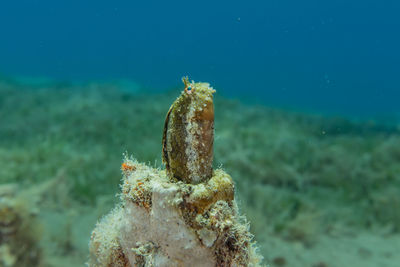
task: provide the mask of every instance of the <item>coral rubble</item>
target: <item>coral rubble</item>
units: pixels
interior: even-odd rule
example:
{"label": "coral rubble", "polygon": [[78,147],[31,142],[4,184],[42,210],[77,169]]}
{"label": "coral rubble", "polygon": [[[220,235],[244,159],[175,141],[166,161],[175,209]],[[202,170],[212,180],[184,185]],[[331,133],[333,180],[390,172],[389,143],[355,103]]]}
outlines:
{"label": "coral rubble", "polygon": [[212,170],[213,125],[214,121],[212,94],[214,90],[205,83],[190,83],[185,79],[185,89],[171,107],[166,120],[163,141],[163,160],[166,165],[166,170],[155,169],[137,162],[135,159],[126,157],[122,165],[123,179],[121,198],[121,204],[99,222],[92,233],[90,244],[90,267],[106,266],[253,266],[259,266],[261,258],[257,253],[245,219],[239,215],[234,196],[234,185],[230,176],[221,169]]}

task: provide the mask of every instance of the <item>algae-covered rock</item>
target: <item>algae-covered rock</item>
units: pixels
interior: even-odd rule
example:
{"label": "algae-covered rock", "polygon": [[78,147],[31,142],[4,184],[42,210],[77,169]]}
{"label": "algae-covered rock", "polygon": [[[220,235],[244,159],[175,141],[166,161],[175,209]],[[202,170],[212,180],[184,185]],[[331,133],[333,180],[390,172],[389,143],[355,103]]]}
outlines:
{"label": "algae-covered rock", "polygon": [[175,101],[167,115],[163,141],[163,157],[167,170],[159,170],[140,163],[133,159],[126,157],[122,165],[123,179],[121,198],[121,203],[98,223],[91,236],[89,265],[93,267],[108,266],[253,266],[259,266],[261,258],[257,253],[245,219],[239,215],[234,196],[234,185],[230,176],[222,170],[212,170],[213,119],[212,94],[214,90],[204,83],[189,83],[185,80],[185,89],[181,96]]}
{"label": "algae-covered rock", "polygon": [[171,181],[165,171],[152,168],[139,163],[132,159],[125,159],[123,166],[129,166],[129,170],[125,170],[122,187],[121,204],[98,223],[92,234],[90,247],[91,253],[90,266],[256,266],[260,258],[256,255],[252,237],[243,218],[240,218],[233,196],[233,182],[229,175],[221,170],[214,171],[214,176],[207,182],[195,185]]}
{"label": "algae-covered rock", "polygon": [[21,191],[16,184],[4,184],[0,186],[0,267],[29,266],[40,266],[41,258],[41,250],[39,246],[39,224],[36,220],[36,216],[34,207],[32,204],[32,196],[31,191]]}

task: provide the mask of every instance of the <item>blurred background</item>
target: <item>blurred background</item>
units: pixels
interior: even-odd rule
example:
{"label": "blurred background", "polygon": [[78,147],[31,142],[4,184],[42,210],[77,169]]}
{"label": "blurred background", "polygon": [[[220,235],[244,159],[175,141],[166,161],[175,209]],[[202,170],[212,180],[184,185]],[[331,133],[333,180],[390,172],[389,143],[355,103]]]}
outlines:
{"label": "blurred background", "polygon": [[77,1],[21,0],[0,2],[0,266],[83,266],[88,256],[88,240],[97,220],[110,211],[116,202],[121,177],[120,166],[124,152],[155,167],[161,167],[161,139],[165,115],[171,104],[183,88],[180,78],[185,75],[194,80],[208,82],[216,89],[215,167],[223,167],[234,178],[241,212],[247,217],[265,260],[271,266],[394,266],[400,262],[400,164],[400,36],[400,2],[392,0],[316,1],[271,0],[239,1]]}
{"label": "blurred background", "polygon": [[95,1],[78,1],[20,0],[22,1],[2,1],[0,12],[0,32],[2,36],[0,46],[0,72],[11,75],[42,76],[68,80],[109,79],[132,79],[144,85],[162,90],[177,85],[181,76],[186,74],[196,80],[207,80],[228,95],[242,95],[255,98],[267,104],[318,111],[363,115],[391,114],[399,112],[398,99],[400,86],[399,63],[400,59],[398,34],[400,23],[398,16],[400,5],[396,0],[378,1],[322,1],[312,0],[300,2],[291,0],[243,1],[205,1],[189,3],[185,1]]}

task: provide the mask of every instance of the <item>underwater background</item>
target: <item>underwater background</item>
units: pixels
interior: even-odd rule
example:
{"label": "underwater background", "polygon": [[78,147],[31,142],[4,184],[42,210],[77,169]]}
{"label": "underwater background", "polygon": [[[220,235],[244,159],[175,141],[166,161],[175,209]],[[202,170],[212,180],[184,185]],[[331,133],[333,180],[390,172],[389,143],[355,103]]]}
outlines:
{"label": "underwater background", "polygon": [[400,2],[392,0],[316,1],[271,0],[265,1],[77,1],[20,0],[0,2],[0,266],[83,266],[88,258],[88,240],[97,220],[110,211],[116,202],[121,178],[120,163],[125,152],[153,166],[161,167],[161,140],[165,116],[170,105],[183,89],[180,78],[185,75],[194,80],[208,82],[218,91],[215,97],[215,167],[222,166],[234,179],[241,212],[247,217],[266,264],[273,266],[333,267],[338,266],[400,266],[400,84]]}

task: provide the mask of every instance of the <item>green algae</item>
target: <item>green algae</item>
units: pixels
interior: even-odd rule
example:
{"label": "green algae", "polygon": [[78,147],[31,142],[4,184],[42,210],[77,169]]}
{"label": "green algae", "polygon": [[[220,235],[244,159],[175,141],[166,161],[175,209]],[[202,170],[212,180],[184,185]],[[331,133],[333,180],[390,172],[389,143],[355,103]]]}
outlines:
{"label": "green algae", "polygon": [[[400,164],[400,134],[396,125],[382,125],[376,122],[355,122],[341,118],[330,118],[242,104],[219,96],[217,102],[214,165],[223,167],[232,177],[238,189],[241,209],[252,223],[252,229],[260,245],[262,253],[268,258],[267,244],[271,235],[290,242],[299,242],[310,248],[317,245],[321,237],[361,231],[374,231],[395,234],[400,232]],[[69,197],[74,199],[81,205],[96,206],[101,196],[112,196],[118,191],[120,156],[125,151],[135,152],[135,157],[140,161],[161,167],[158,139],[161,140],[162,127],[166,109],[175,97],[176,91],[163,94],[146,93],[142,92],[128,93],[115,86],[93,83],[78,86],[66,83],[33,88],[3,79],[0,83],[0,183],[16,183],[27,186],[49,180],[62,171],[70,184]]]}

